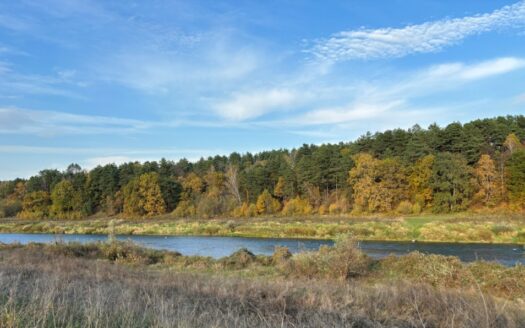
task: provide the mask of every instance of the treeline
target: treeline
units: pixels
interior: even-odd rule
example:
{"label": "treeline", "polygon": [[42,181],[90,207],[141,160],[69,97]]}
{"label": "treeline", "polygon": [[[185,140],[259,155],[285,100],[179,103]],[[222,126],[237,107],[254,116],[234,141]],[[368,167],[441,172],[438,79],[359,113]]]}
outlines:
{"label": "treeline", "polygon": [[354,142],[319,145],[304,145],[297,149],[288,150],[282,149],[253,154],[249,153],[210,157],[193,163],[183,159],[175,162],[164,159],[158,162],[133,162],[120,165],[110,164],[86,171],[76,164],[71,164],[66,171],[44,170],[27,180],[21,179],[0,182],[0,217],[75,219],[95,215],[134,217],[149,217],[170,213],[177,217],[210,217],[223,216],[250,217],[258,215],[292,215],[396,212],[404,214],[426,212],[455,212],[475,208],[502,208],[519,211],[525,208],[525,116],[519,115],[472,121],[468,124],[453,123],[443,128],[433,124],[426,129],[416,126],[408,130],[398,129],[364,135]]}

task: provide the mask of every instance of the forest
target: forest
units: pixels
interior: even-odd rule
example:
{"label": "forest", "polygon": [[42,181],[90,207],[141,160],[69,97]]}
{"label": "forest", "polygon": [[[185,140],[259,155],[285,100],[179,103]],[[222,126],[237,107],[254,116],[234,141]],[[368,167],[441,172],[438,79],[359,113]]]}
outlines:
{"label": "forest", "polygon": [[234,152],[229,155],[204,158],[192,163],[184,158],[176,162],[165,159],[145,163],[131,162],[119,165],[110,164],[84,171],[78,164],[70,164],[65,171],[46,169],[29,178],[0,182],[0,217],[14,217],[32,219],[78,219],[96,215],[108,217],[143,218],[169,214],[175,217],[197,217],[204,218],[225,217],[292,216],[385,213],[410,214],[459,212],[472,209],[485,210],[524,211],[525,205],[525,116],[518,115],[475,120],[465,124],[452,123],[443,128],[433,123],[427,129],[416,125],[407,130],[398,129],[366,134],[354,141],[336,144],[304,145],[295,149],[284,149],[242,154]]}

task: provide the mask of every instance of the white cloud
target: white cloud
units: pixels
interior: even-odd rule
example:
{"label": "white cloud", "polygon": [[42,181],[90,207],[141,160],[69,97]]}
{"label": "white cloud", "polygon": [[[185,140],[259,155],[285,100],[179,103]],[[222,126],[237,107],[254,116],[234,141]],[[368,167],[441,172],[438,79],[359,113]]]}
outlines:
{"label": "white cloud", "polygon": [[122,164],[127,162],[138,161],[145,161],[142,159],[137,159],[126,156],[101,156],[99,157],[95,157],[89,158],[86,160],[82,162],[82,166],[89,169],[93,168],[99,165],[104,166],[102,165],[111,164],[118,164],[116,165]]}
{"label": "white cloud", "polygon": [[320,59],[331,62],[356,59],[368,59],[405,56],[414,53],[425,53],[438,51],[450,45],[457,43],[470,36],[500,28],[513,26],[525,23],[525,1],[521,1],[512,5],[506,6],[491,13],[460,18],[439,20],[416,25],[411,25],[401,28],[364,29],[339,32],[326,39],[318,41],[310,52]]}
{"label": "white cloud", "polygon": [[342,107],[324,108],[314,110],[307,113],[296,122],[305,125],[340,124],[346,122],[353,121],[374,119],[386,114],[394,108],[398,108],[402,105],[402,101],[393,101],[389,103],[378,103],[376,104],[363,102],[351,104],[351,105]]}
{"label": "white cloud", "polygon": [[[314,108],[278,123],[284,126],[312,126],[333,125],[342,127],[348,124],[357,124],[361,122],[365,124],[394,121],[399,123],[401,117],[406,118],[415,123],[417,117],[424,123],[431,117],[439,119],[443,112],[451,113],[466,108],[479,106],[479,102],[485,99],[479,98],[474,102],[463,102],[464,107],[451,101],[443,100],[439,107],[421,107],[414,104],[414,99],[442,94],[452,89],[456,90],[469,83],[525,68],[525,60],[520,58],[504,57],[476,63],[467,64],[459,62],[437,65],[408,74],[404,73],[403,77],[390,80],[377,80],[372,83],[364,84],[354,92],[347,95],[346,101],[343,96],[339,101],[342,105]],[[271,126],[272,121],[264,123]]]}
{"label": "white cloud", "polygon": [[241,46],[225,37],[221,38],[213,35],[200,36],[200,40],[194,45],[180,49],[173,49],[166,45],[149,45],[145,48],[143,44],[132,46],[127,46],[123,51],[111,55],[97,63],[94,69],[98,74],[97,78],[149,93],[166,93],[170,91],[187,90],[191,92],[208,88],[224,87],[225,83],[234,82],[245,77],[261,66],[261,57],[257,50],[245,46]]}
{"label": "white cloud", "polygon": [[460,62],[440,64],[432,66],[410,75],[408,78],[398,80],[389,88],[388,93],[402,94],[406,97],[430,94],[434,94],[461,87],[463,85],[509,73],[525,68],[525,59],[512,57],[502,57],[485,61],[468,64]]}
{"label": "white cloud", "polygon": [[450,63],[434,66],[422,75],[427,79],[438,80],[476,80],[486,78],[511,72],[525,67],[525,60],[520,58],[508,57],[503,57],[468,65],[461,63]]}
{"label": "white cloud", "polygon": [[514,58],[501,58],[494,60],[485,62],[465,68],[461,74],[460,77],[464,79],[471,80],[483,78],[506,73],[525,67],[525,60]]}
{"label": "white cloud", "polygon": [[0,108],[0,133],[15,134],[33,134],[47,136],[62,134],[102,134],[125,133],[136,132],[151,127],[152,123],[137,120],[100,116],[94,116],[73,114],[53,111],[41,111],[13,108]]}
{"label": "white cloud", "polygon": [[233,98],[216,106],[216,112],[221,116],[229,120],[240,121],[256,118],[269,112],[284,108],[294,103],[298,99],[295,93],[285,89],[273,89],[262,91],[236,94]]}

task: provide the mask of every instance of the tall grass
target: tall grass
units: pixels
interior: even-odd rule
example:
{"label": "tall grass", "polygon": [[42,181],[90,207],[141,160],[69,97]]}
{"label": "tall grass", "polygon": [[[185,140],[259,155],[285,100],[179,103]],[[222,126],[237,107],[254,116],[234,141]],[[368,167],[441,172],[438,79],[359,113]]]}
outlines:
{"label": "tall grass", "polygon": [[340,234],[351,233],[360,240],[385,240],[404,241],[416,239],[421,241],[466,242],[525,243],[525,216],[516,215],[460,213],[452,215],[430,215],[402,217],[349,217],[337,216],[327,217],[323,216],[287,217],[264,217],[244,219],[179,219],[167,216],[142,220],[130,220],[103,218],[69,221],[52,221],[12,219],[0,219],[0,232],[52,233],[111,234],[203,235],[262,237],[294,237],[331,239]]}
{"label": "tall grass", "polygon": [[319,280],[268,280],[232,278],[158,270],[152,270],[150,266],[132,266],[86,257],[78,257],[74,254],[52,254],[39,247],[21,247],[2,250],[0,254],[0,327],[7,327],[473,327],[477,328],[500,327],[525,327],[525,313],[516,305],[501,302],[478,292],[439,289],[426,284],[398,283],[371,285],[356,282]]}

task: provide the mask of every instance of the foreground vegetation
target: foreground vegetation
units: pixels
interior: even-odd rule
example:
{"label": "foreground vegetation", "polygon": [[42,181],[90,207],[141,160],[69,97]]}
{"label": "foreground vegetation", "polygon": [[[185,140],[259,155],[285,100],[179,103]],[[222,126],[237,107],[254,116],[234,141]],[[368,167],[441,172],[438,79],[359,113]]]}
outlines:
{"label": "foreground vegetation", "polygon": [[271,151],[210,157],[191,163],[184,159],[174,162],[163,159],[159,162],[110,164],[87,171],[73,163],[64,171],[44,170],[31,178],[0,182],[0,217],[17,217],[23,219],[79,219],[96,215],[105,217],[134,218],[154,217],[167,214],[179,218],[199,218],[277,216],[374,215],[378,214],[403,215],[426,213],[452,213],[473,210],[525,213],[525,116],[519,115],[472,121],[466,124],[454,123],[442,128],[434,124],[425,129],[415,126],[407,131],[399,129],[366,135],[353,142],[321,145],[304,145],[296,149]]}
{"label": "foreground vegetation", "polygon": [[338,235],[350,233],[360,240],[372,240],[446,242],[511,243],[525,243],[525,216],[518,214],[486,214],[464,213],[463,214],[392,217],[381,217],[321,216],[301,218],[295,217],[273,217],[221,219],[179,219],[168,216],[136,220],[115,220],[104,218],[84,220],[56,220],[52,221],[24,220],[16,218],[0,220],[0,233],[42,233],[65,234],[106,234],[113,233],[127,235],[192,235],[285,238],[300,238],[333,239]]}
{"label": "foreground vegetation", "polygon": [[497,264],[482,262],[463,264],[457,258],[416,253],[374,261],[356,249],[352,240],[340,239],[335,247],[323,247],[318,251],[291,255],[286,248],[277,248],[272,256],[256,256],[245,250],[240,250],[228,257],[216,260],[204,257],[186,257],[174,252],[148,250],[126,243],[27,245],[4,245],[0,247],[0,327],[56,326],[65,327],[149,327],[255,327],[325,327],[523,327],[525,323],[525,267],[519,266],[508,268]]}

